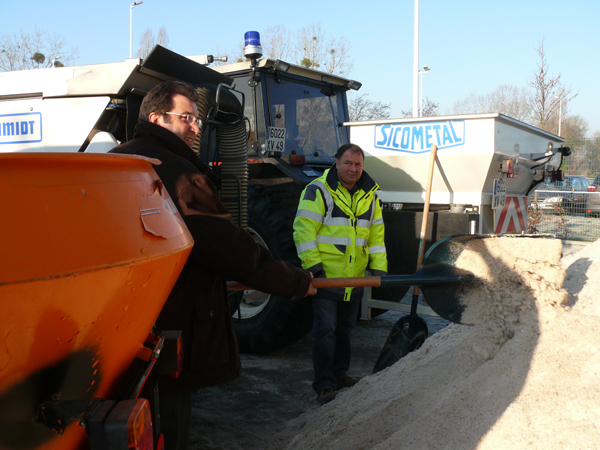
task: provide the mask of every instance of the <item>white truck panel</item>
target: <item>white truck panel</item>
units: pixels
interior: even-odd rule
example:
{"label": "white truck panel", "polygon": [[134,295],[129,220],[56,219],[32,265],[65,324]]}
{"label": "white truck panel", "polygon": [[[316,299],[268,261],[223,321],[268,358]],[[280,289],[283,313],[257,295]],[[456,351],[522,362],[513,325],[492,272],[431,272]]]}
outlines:
{"label": "white truck panel", "polygon": [[[549,143],[556,150],[565,139],[500,114],[495,113],[471,115],[400,119],[346,123],[350,128],[350,141],[360,146],[366,152],[365,169],[376,176],[376,180],[381,186],[380,196],[383,202],[414,203],[424,203],[431,145],[436,144],[438,148],[436,167],[432,184],[431,204],[454,204],[491,205],[494,181],[500,177],[500,166],[503,160],[510,159],[520,167],[516,177],[507,179],[507,195],[524,195],[533,180],[534,174],[531,168],[543,162],[548,163],[547,168],[558,167],[560,159],[557,155],[549,162],[544,159],[538,162],[532,160],[547,153]],[[536,170],[537,176],[541,176],[543,165]]]}
{"label": "white truck panel", "polygon": [[110,97],[104,96],[94,97],[48,98],[44,99],[34,98],[3,102],[0,114],[0,153],[13,152],[77,152],[85,142],[98,119],[110,101]]}
{"label": "white truck panel", "polygon": [[125,81],[140,67],[131,62],[114,63],[56,68],[40,69],[10,72],[0,74],[0,97],[14,95],[21,97],[30,94],[38,94],[44,97],[52,97],[80,95],[92,96],[97,95],[116,94],[122,92]]}

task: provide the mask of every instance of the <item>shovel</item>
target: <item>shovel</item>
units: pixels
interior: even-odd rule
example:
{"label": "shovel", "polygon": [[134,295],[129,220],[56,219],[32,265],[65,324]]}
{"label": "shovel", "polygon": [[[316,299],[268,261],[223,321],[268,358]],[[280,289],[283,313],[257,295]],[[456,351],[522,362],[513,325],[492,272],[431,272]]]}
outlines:
{"label": "shovel", "polygon": [[[428,328],[426,322],[417,315],[417,310],[419,293],[419,289],[418,285],[414,285],[410,314],[399,319],[392,329],[375,365],[373,371],[375,373],[388,367],[396,362],[408,353],[419,348],[428,336]],[[429,212],[431,190],[436,156],[437,152],[437,145],[432,145],[431,150],[429,168],[422,222],[418,252],[417,269],[421,266],[423,259]]]}
{"label": "shovel", "polygon": [[[460,303],[460,298],[465,289],[471,285],[482,282],[470,272],[454,266],[457,256],[453,250],[453,243],[486,237],[479,235],[460,235],[442,239],[434,244],[425,255],[420,269],[415,274],[336,278],[318,278],[311,281],[314,288],[367,287],[419,286],[428,304],[439,316],[456,323],[461,323],[461,316],[464,308]],[[253,289],[239,283],[233,282],[227,282],[228,291]]]}

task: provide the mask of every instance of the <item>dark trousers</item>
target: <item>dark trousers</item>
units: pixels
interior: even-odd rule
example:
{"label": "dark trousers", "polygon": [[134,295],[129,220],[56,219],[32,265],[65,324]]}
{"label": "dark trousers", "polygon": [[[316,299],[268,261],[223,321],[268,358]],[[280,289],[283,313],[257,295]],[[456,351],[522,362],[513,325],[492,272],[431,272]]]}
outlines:
{"label": "dark trousers", "polygon": [[159,398],[160,420],[161,432],[164,436],[165,440],[165,450],[186,450],[188,446],[190,431],[192,396],[192,391],[187,391],[179,393],[164,393],[159,390]]}
{"label": "dark trousers", "polygon": [[351,344],[350,340],[351,334],[356,324],[360,300],[354,300],[349,302],[332,300],[314,297],[313,301],[314,309],[314,322],[312,338],[312,352],[315,377],[313,388],[318,393],[326,389],[336,390],[337,386],[337,380],[346,377],[349,368],[351,355]]}

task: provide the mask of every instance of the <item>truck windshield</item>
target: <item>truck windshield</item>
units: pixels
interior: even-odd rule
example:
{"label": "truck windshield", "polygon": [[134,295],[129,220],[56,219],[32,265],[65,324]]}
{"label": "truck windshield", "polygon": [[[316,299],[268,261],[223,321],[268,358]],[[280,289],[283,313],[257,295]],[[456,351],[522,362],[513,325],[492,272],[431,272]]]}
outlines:
{"label": "truck windshield", "polygon": [[336,149],[348,142],[347,130],[337,125],[346,121],[343,102],[343,93],[334,93],[332,89],[319,86],[313,86],[284,79],[277,83],[272,76],[267,76],[268,105],[270,112],[271,126],[285,129],[285,153],[305,154],[307,162],[332,162]]}

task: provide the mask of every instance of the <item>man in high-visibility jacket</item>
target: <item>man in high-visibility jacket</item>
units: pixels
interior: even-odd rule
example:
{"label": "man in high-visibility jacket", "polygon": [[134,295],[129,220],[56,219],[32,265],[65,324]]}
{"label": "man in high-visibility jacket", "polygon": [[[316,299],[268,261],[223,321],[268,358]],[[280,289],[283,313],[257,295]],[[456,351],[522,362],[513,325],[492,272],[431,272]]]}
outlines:
{"label": "man in high-visibility jacket", "polygon": [[[381,207],[375,191],[380,187],[363,169],[364,152],[358,145],[347,144],[337,149],[335,166],[325,171],[323,175],[308,185],[302,193],[294,225],[294,239],[302,267],[312,272],[315,278],[354,277],[363,276],[368,268],[375,276],[387,273],[387,259],[384,238],[384,226]],[[355,385],[358,379],[347,375],[351,354],[350,336],[357,320],[359,306],[362,295],[362,288],[319,289],[313,300],[315,316],[313,330],[312,352],[315,377],[313,385],[321,405],[334,399],[338,389]]]}

